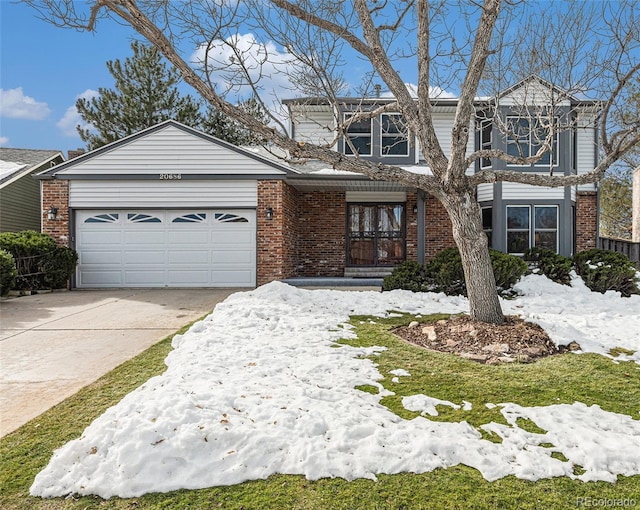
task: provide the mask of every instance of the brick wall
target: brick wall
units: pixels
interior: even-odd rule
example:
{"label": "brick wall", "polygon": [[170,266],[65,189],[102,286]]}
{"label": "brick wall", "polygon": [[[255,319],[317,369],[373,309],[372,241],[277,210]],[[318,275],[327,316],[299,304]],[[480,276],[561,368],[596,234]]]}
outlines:
{"label": "brick wall", "polygon": [[596,247],[597,227],[597,194],[595,191],[577,192],[576,203],[576,251],[578,252]]}
{"label": "brick wall", "polygon": [[[258,267],[257,284],[261,285],[273,281],[295,276],[295,265],[297,248],[296,244],[297,230],[296,220],[297,214],[297,192],[281,180],[260,180],[258,186],[257,225],[258,230],[257,249],[257,263]],[[266,216],[267,207],[273,208],[273,220],[268,220]]]}
{"label": "brick wall", "polygon": [[425,242],[425,256],[428,261],[445,248],[454,247],[455,243],[452,233],[452,224],[445,209],[439,201],[431,195],[427,195],[426,200],[425,227],[426,231]]}
{"label": "brick wall", "polygon": [[299,192],[298,243],[298,261],[297,272],[298,276],[343,276],[345,267],[345,251],[346,207],[345,193],[341,191],[331,192],[318,192]]}
{"label": "brick wall", "polygon": [[[51,235],[59,245],[69,246],[69,239],[70,233],[69,228],[69,180],[42,180],[42,232]],[[48,220],[47,213],[53,207],[58,208],[57,218],[54,220]]]}

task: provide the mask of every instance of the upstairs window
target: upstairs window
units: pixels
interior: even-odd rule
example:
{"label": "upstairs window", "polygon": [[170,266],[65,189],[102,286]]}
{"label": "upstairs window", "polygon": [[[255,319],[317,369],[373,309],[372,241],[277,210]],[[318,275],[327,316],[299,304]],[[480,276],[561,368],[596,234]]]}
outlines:
{"label": "upstairs window", "polygon": [[[507,154],[516,157],[529,157],[535,155],[547,138],[549,131],[548,126],[542,125],[537,120],[519,117],[507,117]],[[541,166],[558,165],[558,134],[556,131],[551,138],[551,147],[534,165]],[[554,125],[558,121],[554,118]]]}
{"label": "upstairs window", "polygon": [[[492,147],[492,131],[493,125],[490,120],[483,120],[480,124],[480,150],[490,150]],[[492,166],[491,158],[481,158],[481,168],[487,168]]]}
{"label": "upstairs window", "polygon": [[381,114],[381,156],[409,156],[408,127],[402,114]]}
{"label": "upstairs window", "polygon": [[[361,119],[352,122],[347,128],[346,131],[344,146],[344,153],[348,155],[372,156],[372,123],[371,119]],[[355,115],[353,114],[345,114],[345,124]]]}

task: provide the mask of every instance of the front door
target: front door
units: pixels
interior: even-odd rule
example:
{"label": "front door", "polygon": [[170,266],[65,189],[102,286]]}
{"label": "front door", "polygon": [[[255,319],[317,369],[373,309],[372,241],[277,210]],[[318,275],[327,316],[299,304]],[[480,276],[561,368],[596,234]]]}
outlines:
{"label": "front door", "polygon": [[404,204],[363,204],[349,203],[348,208],[347,247],[347,266],[392,266],[402,263],[405,259],[405,217]]}

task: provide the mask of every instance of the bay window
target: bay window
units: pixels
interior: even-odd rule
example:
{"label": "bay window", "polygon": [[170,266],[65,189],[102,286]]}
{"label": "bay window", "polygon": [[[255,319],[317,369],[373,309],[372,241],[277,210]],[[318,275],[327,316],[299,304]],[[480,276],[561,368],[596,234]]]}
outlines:
{"label": "bay window", "polygon": [[507,252],[516,255],[522,255],[527,249],[532,247],[545,248],[557,252],[558,248],[558,206],[552,205],[527,205],[519,206],[507,206],[506,237]]}

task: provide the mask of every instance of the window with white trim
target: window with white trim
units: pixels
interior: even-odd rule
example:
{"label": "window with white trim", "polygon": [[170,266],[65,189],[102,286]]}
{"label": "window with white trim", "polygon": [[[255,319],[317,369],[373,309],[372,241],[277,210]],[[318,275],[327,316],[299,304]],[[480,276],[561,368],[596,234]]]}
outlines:
{"label": "window with white trim", "polygon": [[409,152],[408,125],[401,114],[382,114],[380,118],[381,138],[381,156],[408,156]]}
{"label": "window with white trim", "polygon": [[532,247],[545,248],[557,252],[558,248],[558,205],[547,205],[519,206],[507,206],[506,238],[507,252],[516,255],[522,255],[528,249]]}
{"label": "window with white trim", "polygon": [[[353,155],[357,154],[363,156],[372,156],[372,120],[365,117],[365,119],[356,120],[347,126],[345,135],[344,148],[344,153],[348,155]],[[345,116],[345,124],[356,114],[347,114]]]}
{"label": "window with white trim", "polygon": [[[492,147],[492,134],[493,124],[491,120],[483,120],[480,124],[480,150],[490,150]],[[487,168],[492,166],[491,158],[481,158],[481,168]]]}
{"label": "window with white trim", "polygon": [[558,251],[558,206],[534,206],[534,246],[552,250],[556,252]]}
{"label": "window with white trim", "polygon": [[[506,150],[507,154],[516,157],[529,157],[535,155],[546,140],[549,133],[549,125],[541,125],[540,121],[516,116],[507,117],[507,129]],[[547,166],[551,164],[558,165],[559,135],[556,129],[550,141],[551,146],[534,165]],[[557,119],[553,119],[553,124],[557,125]]]}
{"label": "window with white trim", "polygon": [[530,246],[530,206],[507,206],[507,218],[506,235],[507,253],[522,255]]}

